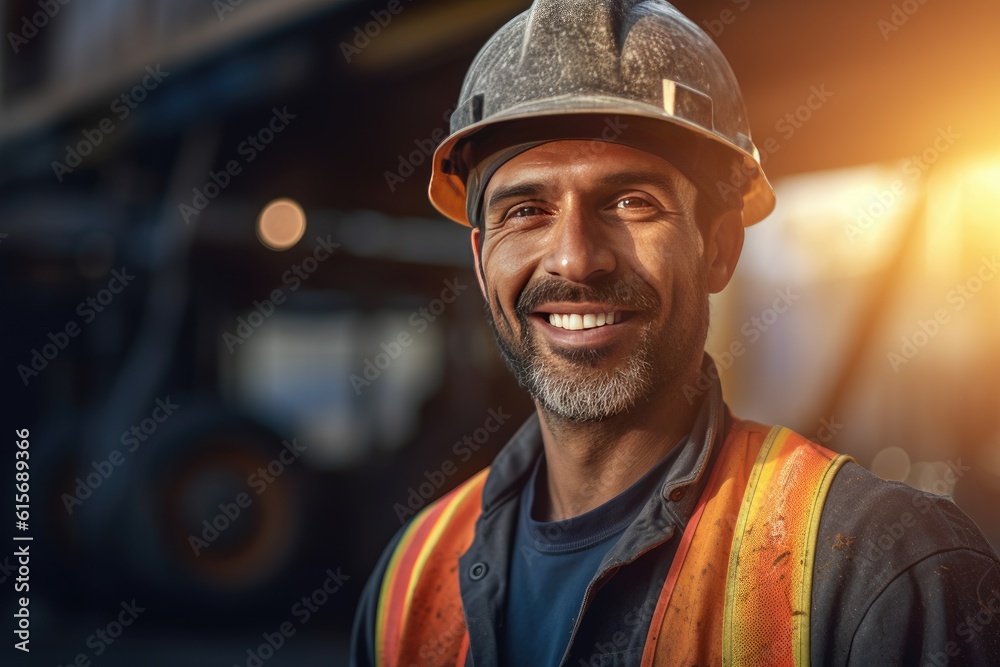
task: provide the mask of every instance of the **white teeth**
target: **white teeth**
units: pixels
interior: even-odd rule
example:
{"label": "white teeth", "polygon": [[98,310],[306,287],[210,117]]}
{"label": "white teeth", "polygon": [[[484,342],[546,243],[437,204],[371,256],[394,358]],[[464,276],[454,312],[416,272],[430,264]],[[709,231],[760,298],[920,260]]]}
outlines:
{"label": "white teeth", "polygon": [[551,313],[549,316],[549,322],[552,326],[569,330],[581,330],[590,329],[606,325],[614,324],[621,319],[614,311],[609,313],[565,314]]}

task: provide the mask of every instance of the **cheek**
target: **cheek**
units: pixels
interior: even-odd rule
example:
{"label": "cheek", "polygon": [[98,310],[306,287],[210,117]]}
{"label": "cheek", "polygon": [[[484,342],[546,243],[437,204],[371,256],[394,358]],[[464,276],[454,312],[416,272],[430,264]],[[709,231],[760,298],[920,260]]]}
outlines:
{"label": "cheek", "polygon": [[698,275],[700,267],[696,244],[690,242],[676,233],[637,240],[635,262],[633,269],[639,278],[656,290],[662,302],[665,318],[677,314],[673,311],[689,307],[700,288]]}
{"label": "cheek", "polygon": [[483,247],[483,270],[492,305],[497,305],[494,301],[498,298],[502,307],[506,309],[513,309],[517,299],[530,280],[537,262],[521,248],[501,241],[492,245],[488,243]]}

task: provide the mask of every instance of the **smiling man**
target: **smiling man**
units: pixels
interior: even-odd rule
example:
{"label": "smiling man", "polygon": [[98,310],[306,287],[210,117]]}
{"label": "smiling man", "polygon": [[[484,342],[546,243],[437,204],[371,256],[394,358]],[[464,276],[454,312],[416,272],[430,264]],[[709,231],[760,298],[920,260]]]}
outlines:
{"label": "smiling man", "polygon": [[879,480],[854,463],[786,429],[739,420],[725,406],[718,381],[705,392],[691,390],[718,374],[704,349],[709,323],[709,296],[728,285],[742,250],[745,227],[764,219],[775,203],[751,137],[741,95],[729,65],[707,35],[665,2],[654,0],[539,0],[490,39],[469,69],[449,136],[435,153],[430,198],[447,217],[469,226],[478,280],[502,358],[538,406],[535,414],[483,471],[413,518],[388,545],[365,590],[355,623],[351,660],[357,665],[433,665],[948,664],[1000,664],[1000,563],[980,532],[949,500]]}

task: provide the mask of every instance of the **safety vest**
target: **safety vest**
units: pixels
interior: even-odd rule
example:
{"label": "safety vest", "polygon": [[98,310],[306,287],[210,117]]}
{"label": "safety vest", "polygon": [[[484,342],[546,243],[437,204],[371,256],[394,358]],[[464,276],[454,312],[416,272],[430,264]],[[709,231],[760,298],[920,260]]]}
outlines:
{"label": "safety vest", "polygon": [[[651,622],[641,663],[643,667],[674,665],[808,665],[812,575],[816,540],[824,502],[835,473],[850,457],[840,456],[783,427],[771,428],[735,419],[708,481],[688,522],[663,585]],[[394,551],[382,582],[376,617],[376,666],[381,667],[410,667],[414,665],[465,665],[469,644],[460,595],[458,560],[473,541],[487,468],[414,517]]]}

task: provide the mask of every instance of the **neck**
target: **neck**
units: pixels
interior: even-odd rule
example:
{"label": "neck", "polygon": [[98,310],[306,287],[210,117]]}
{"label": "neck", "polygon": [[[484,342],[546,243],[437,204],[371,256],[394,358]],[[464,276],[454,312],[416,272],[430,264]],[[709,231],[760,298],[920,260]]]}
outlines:
{"label": "neck", "polygon": [[694,386],[700,367],[700,359],[680,379],[650,395],[648,399],[622,414],[597,422],[580,423],[568,421],[539,407],[540,424],[546,461],[548,497],[542,499],[544,520],[552,521],[575,517],[597,507],[618,495],[637,481],[671,450],[673,446],[691,431],[700,405],[700,400],[691,403],[682,390],[686,386]]}

